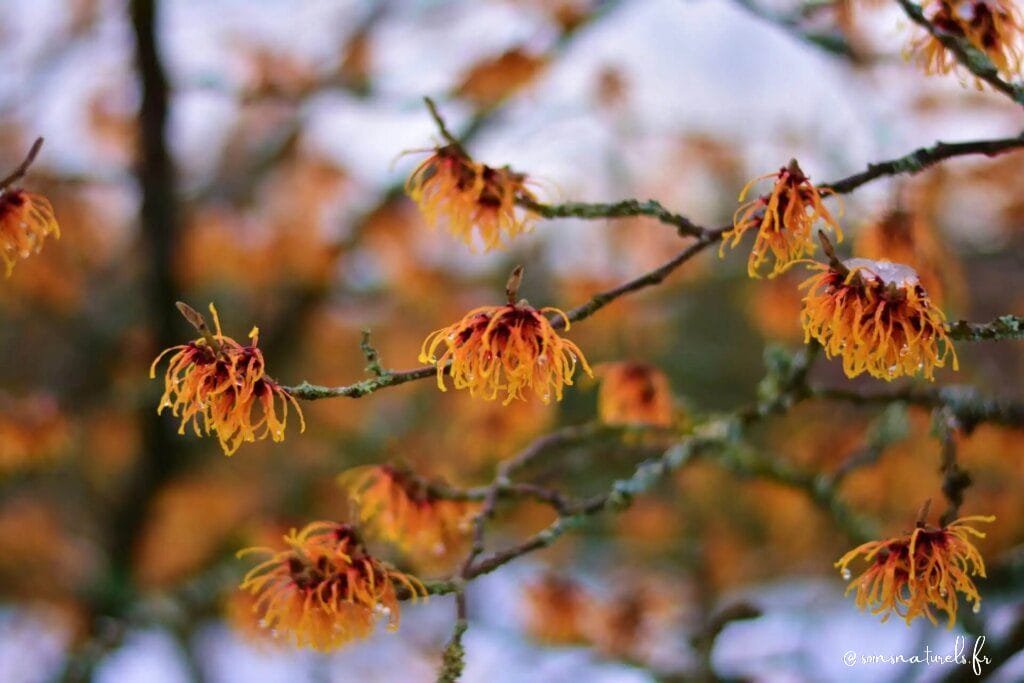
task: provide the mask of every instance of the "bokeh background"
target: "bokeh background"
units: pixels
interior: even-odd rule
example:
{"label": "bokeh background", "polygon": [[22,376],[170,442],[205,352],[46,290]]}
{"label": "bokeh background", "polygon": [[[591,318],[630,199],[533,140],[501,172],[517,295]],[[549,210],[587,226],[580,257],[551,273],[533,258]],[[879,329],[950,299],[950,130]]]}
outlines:
{"label": "bokeh background", "polygon": [[[401,191],[402,180],[439,137],[420,99],[430,94],[479,160],[528,172],[548,202],[651,197],[707,226],[727,224],[745,181],[797,158],[814,182],[835,179],[936,141],[1016,135],[1022,116],[1007,100],[949,77],[927,78],[900,57],[911,29],[887,3],[696,0],[10,0],[0,3],[0,166],[13,168],[38,134],[47,141],[24,186],[52,199],[64,235],[0,284],[0,676],[5,681],[415,681],[432,680],[453,617],[449,597],[403,609],[403,628],[331,655],[281,650],[248,633],[234,586],[247,565],[234,552],[317,518],[342,519],[350,512],[334,476],[353,465],[397,460],[461,486],[489,482],[496,463],[552,428],[595,419],[597,382],[583,380],[559,405],[480,403],[425,380],[358,399],[306,404],[307,432],[223,457],[215,441],[176,436],[173,419],[154,415],[160,388],[147,375],[157,351],[192,337],[172,302],[217,303],[226,333],[240,339],[256,323],[271,372],[284,383],[346,384],[364,377],[359,335],[368,327],[386,368],[414,368],[422,337],[473,307],[498,302],[510,267],[526,263],[524,294],[533,304],[566,307],[650,269],[680,247],[675,233],[649,219],[545,221],[506,251],[477,255],[443,231],[429,229]],[[707,463],[683,469],[620,515],[607,516],[472,586],[466,681],[671,681],[716,676],[770,681],[943,680],[960,673],[944,667],[845,668],[843,652],[947,650],[960,631],[879,622],[846,600],[831,563],[852,544],[804,493]],[[666,371],[684,419],[736,409],[755,400],[766,347],[800,348],[798,276],[751,282],[741,255],[705,253],[659,287],[622,299],[568,333],[593,362],[639,359]],[[979,321],[1024,309],[1024,155],[953,160],[913,177],[875,182],[846,199],[847,254],[887,210],[907,209],[937,245],[915,265],[933,277],[949,315]],[[891,534],[909,527],[922,500],[940,497],[939,448],[924,410],[811,403],[759,427],[755,440],[765,452],[811,471],[829,471],[870,447],[878,459],[844,479],[841,496]],[[997,640],[1021,632],[1024,448],[1021,430],[982,426],[961,441],[961,463],[975,476],[963,512],[1000,516],[981,548],[993,569],[973,631]],[[1020,341],[959,346],[961,372],[941,371],[938,382],[971,384],[987,395],[1019,399],[1024,362]],[[637,453],[591,443],[566,453],[542,477],[593,492],[632,468]],[[522,505],[501,510],[496,538],[512,541],[552,521],[548,510]],[[711,645],[700,640],[714,614],[754,607],[762,616],[730,623]],[[1024,656],[987,668],[993,680],[1022,680]],[[816,380],[847,386],[837,363],[821,363]],[[770,20],[803,12],[799,31]]]}

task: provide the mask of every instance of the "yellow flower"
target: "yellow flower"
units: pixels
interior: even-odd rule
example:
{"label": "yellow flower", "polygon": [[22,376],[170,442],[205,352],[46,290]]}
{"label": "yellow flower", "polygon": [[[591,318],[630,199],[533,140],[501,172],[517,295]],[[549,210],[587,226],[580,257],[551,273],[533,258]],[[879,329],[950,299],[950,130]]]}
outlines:
{"label": "yellow flower", "polygon": [[[457,389],[469,388],[471,395],[493,401],[501,391],[505,393],[504,405],[515,399],[525,400],[524,390],[529,387],[545,404],[553,397],[560,401],[563,396],[563,386],[570,385],[578,362],[589,375],[593,373],[581,351],[574,343],[559,336],[545,314],[551,312],[563,318],[565,330],[569,330],[569,321],[564,312],[553,308],[535,309],[524,303],[482,307],[472,310],[456,323],[433,332],[423,341],[419,361],[437,366],[437,384],[442,391],[446,390],[444,378],[447,369]],[[437,351],[443,347],[443,351],[438,358]]]}
{"label": "yellow flower", "polygon": [[[925,7],[925,15],[940,32],[966,40],[977,49],[987,55],[999,71],[1008,78],[1019,77],[1023,57],[1021,37],[1024,32],[1024,19],[1013,1],[1005,0],[932,0]],[[945,74],[959,67],[956,59],[934,35],[926,33],[911,41],[908,51],[927,74]]]}
{"label": "yellow flower", "polygon": [[798,260],[814,252],[813,227],[817,220],[823,220],[835,233],[838,241],[842,241],[842,233],[838,224],[821,200],[823,195],[832,191],[816,189],[794,159],[788,167],[783,167],[777,172],[755,178],[743,188],[739,198],[742,202],[755,184],[769,178],[777,178],[772,191],[740,206],[734,214],[733,228],[724,234],[719,254],[723,256],[726,245],[735,248],[747,231],[757,228],[757,235],[748,262],[748,276],[760,278],[760,270],[771,258],[775,261],[768,277],[774,277],[785,271]]}
{"label": "yellow flower", "polygon": [[657,368],[645,363],[625,361],[604,364],[594,367],[601,382],[598,399],[598,410],[601,420],[607,424],[618,425],[640,424],[659,426],[670,426],[673,421],[673,399],[667,376]]}
{"label": "yellow flower", "polygon": [[535,215],[517,206],[519,200],[536,201],[535,195],[526,187],[526,175],[514,172],[509,167],[495,168],[473,161],[458,145],[450,144],[437,149],[412,172],[405,185],[406,192],[418,205],[430,224],[435,225],[442,216],[449,231],[475,250],[474,229],[483,242],[485,251],[503,246],[503,240],[512,238],[531,229]]}
{"label": "yellow flower", "polygon": [[817,263],[815,268],[823,271],[806,280],[800,287],[807,290],[801,317],[807,343],[812,339],[819,341],[828,357],[842,356],[844,372],[851,378],[865,372],[885,381],[921,372],[928,380],[934,380],[934,369],[944,367],[948,357],[952,356],[953,370],[958,368],[956,353],[946,331],[944,313],[932,304],[915,271],[907,266],[889,262],[854,258],[832,266]]}
{"label": "yellow flower", "polygon": [[388,631],[398,629],[400,614],[396,583],[415,599],[428,593],[418,580],[394,569],[368,554],[351,526],[329,522],[313,522],[300,531],[293,529],[284,537],[288,549],[279,551],[269,548],[248,548],[238,554],[261,553],[270,555],[269,559],[250,570],[239,587],[257,598],[253,608],[261,626],[299,647],[312,647],[319,650],[335,649],[353,640],[369,637],[379,616],[386,616]]}
{"label": "yellow flower", "polygon": [[909,624],[917,617],[925,616],[934,624],[938,623],[933,608],[948,615],[948,629],[954,626],[958,607],[958,593],[962,593],[973,606],[975,612],[980,611],[980,597],[972,577],[977,576],[985,577],[984,561],[970,537],[985,538],[984,534],[967,523],[995,521],[995,516],[970,516],[955,520],[945,527],[935,528],[920,522],[910,534],[886,540],[868,542],[848,552],[834,564],[848,581],[851,577],[850,564],[860,554],[869,566],[848,584],[846,595],[856,590],[856,604],[860,610],[871,609],[873,614],[883,614],[883,623],[895,612]]}
{"label": "yellow flower", "polygon": [[225,455],[231,455],[245,442],[252,442],[270,437],[275,442],[284,441],[289,403],[297,410],[300,421],[300,432],[305,430],[304,416],[296,400],[266,373],[262,352],[258,347],[258,328],[254,327],[249,336],[251,344],[243,345],[222,333],[216,308],[210,304],[215,326],[215,334],[205,333],[203,337],[184,345],[175,346],[160,353],[151,365],[150,378],[156,378],[156,367],[165,355],[172,353],[165,376],[165,390],[157,410],[158,414],[170,407],[174,416],[182,418],[178,433],[184,434],[186,426],[190,421],[197,436],[216,434]]}
{"label": "yellow flower", "polygon": [[42,249],[46,238],[50,236],[59,239],[60,231],[52,206],[45,197],[19,189],[9,189],[0,194],[0,252],[6,267],[6,276],[10,276],[17,261],[39,253]]}
{"label": "yellow flower", "polygon": [[467,548],[471,519],[479,506],[475,503],[441,498],[410,472],[388,465],[352,468],[339,477],[339,483],[348,494],[357,511],[358,519],[369,534],[400,546],[414,561],[429,567],[447,564],[445,560],[464,555]]}

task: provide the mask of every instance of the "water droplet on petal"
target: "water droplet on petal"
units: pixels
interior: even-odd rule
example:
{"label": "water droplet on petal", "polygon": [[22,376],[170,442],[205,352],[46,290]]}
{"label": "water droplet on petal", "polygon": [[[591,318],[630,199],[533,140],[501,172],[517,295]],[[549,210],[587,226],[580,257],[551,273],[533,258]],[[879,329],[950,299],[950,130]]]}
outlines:
{"label": "water droplet on petal", "polygon": [[850,580],[852,575],[852,573],[850,569],[846,567],[844,567],[841,572],[841,575],[844,580]]}
{"label": "water droplet on petal", "polygon": [[976,601],[973,606],[972,610],[974,614],[980,613],[981,609],[980,601]]}

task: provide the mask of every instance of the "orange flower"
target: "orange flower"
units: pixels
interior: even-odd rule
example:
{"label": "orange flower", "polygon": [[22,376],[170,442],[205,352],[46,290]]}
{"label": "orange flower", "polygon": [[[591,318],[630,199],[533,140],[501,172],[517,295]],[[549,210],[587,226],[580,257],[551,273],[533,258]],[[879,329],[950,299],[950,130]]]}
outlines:
{"label": "orange flower", "polygon": [[253,442],[270,436],[275,443],[284,440],[289,404],[298,412],[301,432],[305,429],[303,414],[296,400],[275,381],[265,374],[265,365],[262,353],[258,346],[258,328],[254,327],[249,336],[251,344],[245,346],[222,334],[218,315],[214,305],[209,304],[215,325],[215,334],[211,334],[199,314],[187,307],[191,313],[185,315],[204,334],[200,339],[162,351],[151,365],[150,378],[156,378],[156,367],[166,354],[172,353],[165,376],[165,390],[157,410],[158,414],[170,407],[174,416],[182,418],[178,433],[183,435],[190,420],[197,436],[216,434],[225,455],[231,455],[245,442]]}
{"label": "orange flower", "polygon": [[[940,32],[968,41],[972,46],[985,54],[1006,78],[1015,78],[1019,76],[1024,53],[1022,53],[1021,37],[1024,32],[1024,20],[1014,2],[1006,0],[930,0],[925,9],[926,16]],[[956,59],[934,35],[926,33],[911,41],[908,51],[927,74],[946,74],[960,66]]]}
{"label": "orange flower", "polygon": [[443,564],[445,559],[465,554],[471,519],[478,506],[472,503],[441,498],[424,482],[408,471],[388,465],[352,468],[339,477],[339,482],[357,509],[358,519],[371,534],[399,546],[414,559],[431,558]]}
{"label": "orange flower", "polygon": [[413,599],[427,595],[425,587],[416,579],[392,568],[368,554],[351,526],[323,521],[309,524],[300,533],[293,528],[284,538],[288,548],[280,551],[269,548],[248,548],[238,554],[265,553],[272,557],[248,571],[240,587],[257,598],[253,609],[264,629],[274,632],[296,646],[327,650],[335,649],[353,640],[370,636],[379,615],[387,616],[389,631],[398,629],[400,614],[396,584],[405,589]]}
{"label": "orange flower", "polygon": [[603,364],[595,368],[602,381],[598,398],[598,411],[602,422],[615,425],[641,424],[659,426],[670,426],[673,421],[673,401],[668,379],[658,368],[645,363],[626,361]]}
{"label": "orange flower", "polygon": [[39,253],[47,237],[53,236],[59,240],[60,232],[52,206],[45,197],[19,189],[9,189],[0,194],[0,252],[6,267],[6,276],[10,276],[17,261]]}
{"label": "orange flower", "polygon": [[934,380],[934,369],[944,367],[948,356],[952,356],[953,370],[958,368],[956,353],[946,331],[944,314],[932,304],[915,271],[907,266],[890,262],[853,258],[831,266],[818,264],[814,267],[822,272],[806,280],[800,287],[807,290],[802,315],[806,343],[813,338],[820,342],[828,357],[842,356],[844,372],[852,378],[866,371],[876,378],[887,380],[922,373],[928,380]]}
{"label": "orange flower", "polygon": [[724,234],[719,254],[723,256],[726,245],[735,248],[747,231],[757,227],[757,236],[748,261],[748,276],[759,277],[761,268],[771,257],[775,263],[768,277],[775,277],[803,257],[814,252],[813,227],[816,221],[823,220],[835,233],[838,241],[842,241],[842,233],[838,224],[822,201],[822,194],[831,194],[830,190],[818,190],[800,168],[795,159],[777,172],[755,178],[742,189],[739,200],[743,201],[753,186],[759,181],[774,177],[776,181],[772,191],[740,206],[734,214],[733,228]]}
{"label": "orange flower", "polygon": [[910,534],[886,540],[868,542],[848,552],[834,564],[848,581],[852,577],[848,565],[860,554],[869,566],[862,574],[852,580],[846,590],[847,595],[856,589],[856,604],[861,611],[870,608],[873,614],[883,614],[883,623],[895,612],[909,624],[918,616],[925,616],[934,624],[938,623],[932,607],[948,615],[948,629],[954,626],[958,607],[958,592],[974,603],[973,612],[979,612],[981,598],[971,577],[976,576],[986,577],[983,559],[971,540],[972,535],[983,539],[986,535],[967,524],[973,522],[993,522],[995,516],[970,516],[955,520],[945,527],[935,528],[920,522]]}
{"label": "orange flower", "polygon": [[508,167],[494,168],[473,161],[458,145],[450,144],[439,148],[413,171],[405,185],[406,192],[418,205],[430,224],[437,225],[439,217],[443,216],[448,230],[475,250],[474,228],[483,242],[485,251],[503,246],[503,239],[512,238],[531,229],[534,214],[516,207],[520,200],[535,202],[536,198],[526,186],[526,175],[514,172]]}
{"label": "orange flower", "polygon": [[[524,302],[516,304],[482,307],[471,310],[458,322],[430,333],[422,345],[419,361],[436,364],[438,387],[446,391],[444,377],[447,368],[457,389],[468,388],[473,396],[479,395],[488,400],[494,400],[500,392],[505,392],[504,405],[515,399],[525,399],[524,390],[529,387],[546,404],[553,396],[560,401],[563,396],[563,386],[573,384],[572,378],[579,361],[586,373],[593,374],[581,351],[574,343],[559,336],[545,314],[551,312],[562,318],[568,331],[569,321],[565,313],[555,308],[534,309]],[[437,358],[437,350],[443,346],[445,351]]]}

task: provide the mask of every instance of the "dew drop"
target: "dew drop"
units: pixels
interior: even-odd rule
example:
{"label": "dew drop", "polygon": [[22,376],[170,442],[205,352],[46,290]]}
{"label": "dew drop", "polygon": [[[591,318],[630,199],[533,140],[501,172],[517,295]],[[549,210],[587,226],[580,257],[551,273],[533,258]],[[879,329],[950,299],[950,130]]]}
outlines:
{"label": "dew drop", "polygon": [[973,606],[972,610],[974,614],[980,613],[981,610],[980,601],[976,601]]}
{"label": "dew drop", "polygon": [[844,580],[850,580],[852,575],[852,573],[850,569],[846,567],[844,567],[841,572],[841,575]]}

